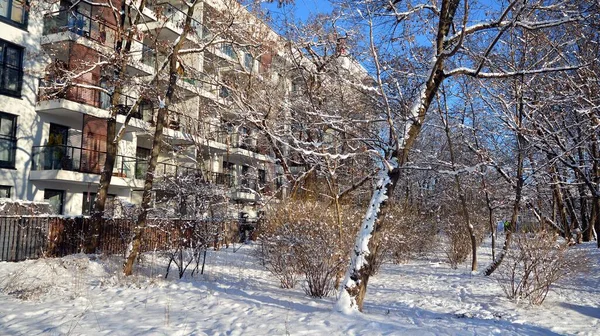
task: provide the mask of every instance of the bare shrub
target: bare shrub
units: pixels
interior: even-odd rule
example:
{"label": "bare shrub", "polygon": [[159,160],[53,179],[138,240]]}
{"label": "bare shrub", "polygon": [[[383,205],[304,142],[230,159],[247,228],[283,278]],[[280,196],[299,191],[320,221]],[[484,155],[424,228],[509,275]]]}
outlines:
{"label": "bare shrub", "polygon": [[[228,199],[226,194],[222,187],[207,182],[203,176],[192,174],[164,175],[156,184],[155,189],[157,193],[153,215],[159,218],[155,222],[156,230],[161,231],[167,243],[164,253],[169,259],[164,278],[168,277],[172,264],[176,267],[179,278],[184,276],[188,268],[192,268],[191,276],[195,273],[203,274],[206,250],[212,244],[216,250],[223,242],[223,229],[226,218],[224,212]],[[177,220],[173,219],[176,214]]]}
{"label": "bare shrub", "polygon": [[[283,225],[274,232],[266,233],[260,237],[261,248],[257,252],[257,256],[268,271],[274,275],[280,282],[280,286],[287,289],[294,288],[299,276],[299,271],[294,252],[296,242],[293,234],[288,225]],[[267,223],[266,228],[270,229]]]}
{"label": "bare shrub", "polygon": [[435,239],[437,229],[428,216],[400,206],[394,206],[388,210],[387,215],[380,221],[383,239],[380,250],[384,258],[377,258],[382,262],[387,259],[395,263],[404,263],[422,253],[429,251]]}
{"label": "bare shrub", "polygon": [[325,203],[306,201],[298,202],[289,201],[278,206],[267,213],[259,240],[262,244],[262,248],[258,250],[259,257],[267,269],[279,279],[282,287],[287,288],[293,287],[299,274],[303,276],[306,282],[304,288],[307,294],[314,297],[324,297],[330,294],[334,288],[334,281],[337,274],[341,272],[348,259],[347,255],[353,236],[353,224],[358,222],[357,213],[349,209],[343,209],[342,217],[342,223],[338,223],[338,218],[334,209],[328,209]]}
{"label": "bare shrub", "polygon": [[499,282],[504,292],[509,299],[519,301],[525,298],[530,303],[536,305],[542,304],[552,286],[561,279],[585,269],[586,259],[580,256],[574,251],[569,251],[566,243],[562,244],[557,241],[557,237],[553,232],[540,231],[535,233],[513,233],[513,245],[507,252],[503,262],[498,270],[496,278]]}
{"label": "bare shrub", "polygon": [[[446,239],[445,252],[449,263],[452,268],[457,268],[459,264],[465,262],[472,253],[472,249],[469,228],[465,220],[466,217],[459,199],[451,195],[446,195],[446,199],[438,213],[439,223],[443,234]],[[479,246],[489,231],[485,206],[482,200],[468,192],[466,199],[469,219],[472,226],[475,237],[476,245]]]}
{"label": "bare shrub", "polygon": [[446,255],[452,268],[456,269],[458,265],[466,261],[467,257],[471,254],[471,245],[469,232],[464,225],[449,224],[445,227],[444,232],[448,240]]}

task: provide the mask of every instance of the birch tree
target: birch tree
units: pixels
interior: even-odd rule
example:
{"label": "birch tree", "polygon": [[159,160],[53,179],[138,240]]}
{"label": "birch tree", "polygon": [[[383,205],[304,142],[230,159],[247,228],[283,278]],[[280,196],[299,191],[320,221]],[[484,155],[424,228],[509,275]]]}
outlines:
{"label": "birch tree", "polygon": [[[365,1],[347,7],[359,13],[360,17],[367,25],[374,72],[380,94],[384,103],[382,109],[390,131],[389,142],[382,163],[385,168],[378,181],[351,254],[351,261],[342,284],[344,288],[338,300],[338,308],[344,311],[362,308],[370,273],[368,265],[370,256],[376,255],[377,245],[369,243],[377,240],[377,219],[389,204],[388,195],[392,195],[401,176],[399,167],[405,166],[409,161],[409,154],[419,135],[431,106],[439,92],[442,82],[461,76],[501,80],[513,77],[525,77],[533,75],[575,69],[578,65],[562,58],[563,53],[546,53],[544,61],[527,68],[509,69],[493,61],[504,53],[502,46],[508,31],[546,31],[579,23],[583,18],[579,8],[569,3],[560,2],[549,6],[540,1],[511,1],[496,8],[488,8],[483,4],[477,4],[473,1],[444,0],[435,2],[403,1]],[[396,76],[389,70],[382,51],[393,49],[411,61],[419,63],[413,82],[416,86],[411,104],[405,108],[405,115],[392,109],[389,100],[394,97],[383,84],[383,78]],[[423,51],[429,51],[430,55],[426,62],[419,62],[418,56],[423,55]],[[386,43],[387,49],[380,43],[382,39]]]}

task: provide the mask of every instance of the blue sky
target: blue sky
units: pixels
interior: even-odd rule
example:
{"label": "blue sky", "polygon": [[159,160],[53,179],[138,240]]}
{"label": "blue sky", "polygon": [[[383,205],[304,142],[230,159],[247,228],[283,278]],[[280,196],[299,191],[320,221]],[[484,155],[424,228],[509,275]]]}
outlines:
{"label": "blue sky", "polygon": [[265,6],[271,13],[275,17],[282,15],[289,16],[291,13],[297,19],[305,21],[311,14],[320,13],[327,13],[331,11],[332,7],[328,0],[295,0],[295,4],[285,6],[281,8],[277,8],[277,4],[266,4]]}

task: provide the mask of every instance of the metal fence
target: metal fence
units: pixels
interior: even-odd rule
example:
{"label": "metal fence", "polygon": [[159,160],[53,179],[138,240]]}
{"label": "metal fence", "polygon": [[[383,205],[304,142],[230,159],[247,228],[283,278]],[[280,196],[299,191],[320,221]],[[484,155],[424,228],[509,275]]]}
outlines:
{"label": "metal fence", "polygon": [[[128,219],[102,219],[97,231],[91,218],[79,217],[72,218],[58,217],[26,216],[1,216],[0,221],[0,261],[19,261],[44,257],[59,257],[82,252],[92,252],[110,255],[124,255],[128,245],[133,235],[136,222]],[[236,240],[239,222],[230,220],[205,220],[149,219],[143,233],[144,239],[141,248],[141,252],[166,250],[173,248],[174,244],[184,244],[191,241],[191,237],[201,231],[201,237],[210,237],[204,244],[216,247]],[[95,251],[90,251],[91,246],[95,247]]]}

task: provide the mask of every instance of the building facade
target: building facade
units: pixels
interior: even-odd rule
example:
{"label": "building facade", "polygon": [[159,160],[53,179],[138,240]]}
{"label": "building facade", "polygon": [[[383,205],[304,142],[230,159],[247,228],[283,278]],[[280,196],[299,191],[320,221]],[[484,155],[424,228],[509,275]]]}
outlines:
{"label": "building facade", "polygon": [[[116,42],[123,40],[123,9],[136,10],[138,1],[111,2],[115,7],[96,2],[72,1],[29,3],[19,0],[0,0],[0,198],[49,203],[53,213],[70,216],[88,215],[92,209],[106,155],[107,131],[106,121],[115,107],[112,100],[113,69],[110,65]],[[165,129],[165,148],[159,157],[156,176],[201,175],[206,181],[223,187],[228,193],[231,206],[227,215],[254,214],[264,195],[272,195],[280,186],[277,168],[267,146],[263,146],[257,132],[240,121],[228,100],[231,93],[225,83],[241,71],[266,75],[276,53],[267,51],[255,56],[239,39],[245,34],[230,34],[216,23],[225,20],[228,12],[237,11],[235,17],[245,16],[244,21],[253,27],[260,27],[262,38],[277,41],[277,35],[235,2],[205,1],[197,5],[192,20],[193,31],[187,37],[184,47],[195,52],[182,55],[175,102],[170,106]],[[126,78],[117,108],[124,111],[117,116],[118,128],[126,126],[120,141],[109,191],[109,212],[113,203],[139,204],[160,100],[148,95],[148,86],[162,86],[165,81],[159,74],[168,49],[181,36],[188,10],[182,1],[150,1],[138,15],[126,62]]]}

